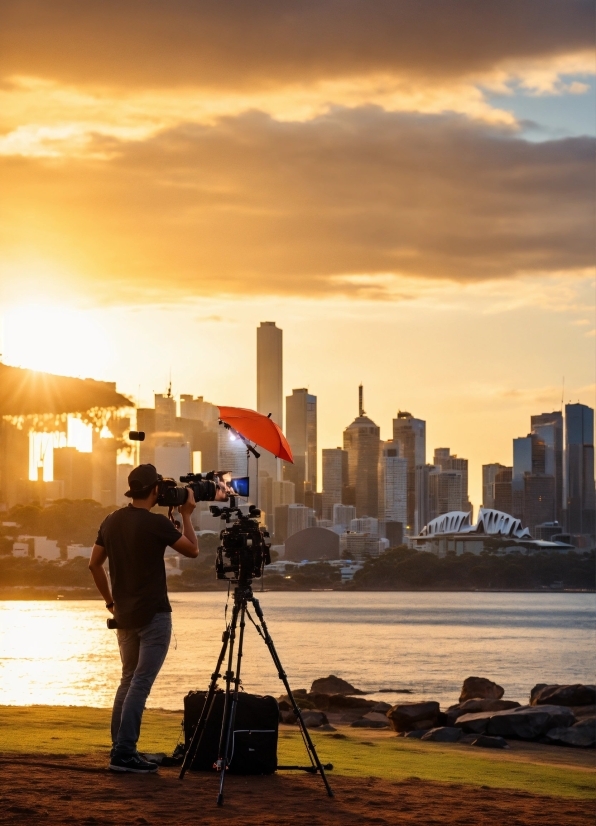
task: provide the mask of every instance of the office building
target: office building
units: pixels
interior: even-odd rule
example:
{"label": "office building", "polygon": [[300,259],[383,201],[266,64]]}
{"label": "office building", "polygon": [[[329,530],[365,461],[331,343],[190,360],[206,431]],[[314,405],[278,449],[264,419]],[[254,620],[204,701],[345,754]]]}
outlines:
{"label": "office building", "polygon": [[[259,478],[258,495],[258,507],[261,509],[264,523],[268,526],[270,533],[273,535],[275,531],[275,514],[277,506],[295,504],[295,491],[294,484],[288,480],[280,481],[276,481],[266,473],[262,473]],[[253,495],[251,498],[254,501]]]}
{"label": "office building", "polygon": [[491,509],[495,508],[495,493],[494,486],[496,477],[499,472],[506,469],[506,466],[496,463],[482,465],[482,485],[483,497],[482,504],[485,509]]}
{"label": "office building", "polygon": [[368,534],[372,536],[379,536],[379,520],[371,517],[362,517],[351,520],[350,527],[350,532]]}
{"label": "office building", "polygon": [[348,452],[339,447],[333,449],[322,449],[322,471],[323,493],[322,497],[323,507],[323,519],[333,519],[333,505],[343,503],[343,493],[348,484]]}
{"label": "office building", "polygon": [[555,502],[556,520],[562,522],[565,509],[563,459],[563,416],[561,412],[555,411],[551,413],[545,413],[531,416],[531,431],[545,444],[545,466],[543,472],[554,477],[555,482]]}
{"label": "office building", "polygon": [[302,530],[312,527],[316,527],[316,517],[311,509],[300,503],[293,504],[283,504],[275,507],[275,543],[284,543],[288,538]]}
{"label": "office building", "polygon": [[407,460],[399,455],[399,448],[391,440],[384,443],[381,449],[381,455],[379,479],[381,500],[379,514],[379,518],[392,522],[400,522],[404,527],[407,523],[407,475],[408,467]]}
{"label": "office building", "polygon": [[506,467],[496,473],[494,481],[494,509],[509,515],[513,515],[512,494],[512,475],[513,471],[512,467]]}
{"label": "office building", "polygon": [[63,492],[64,498],[73,500],[78,499],[92,499],[92,453],[79,452],[75,447],[63,447],[53,449],[53,473],[55,481],[59,480],[63,482]]}
{"label": "office building", "polygon": [[92,498],[103,506],[115,505],[117,501],[117,461],[118,441],[114,438],[101,438],[98,432],[93,431],[92,470],[91,478],[92,486]]}
{"label": "office building", "polygon": [[169,392],[166,394],[154,394],[155,408],[155,432],[161,434],[168,434],[176,432],[176,402]]}
{"label": "office building", "polygon": [[555,505],[555,475],[539,474],[524,474],[524,491],[523,504],[522,523],[533,535],[537,525],[554,521]]}
{"label": "office building", "polygon": [[[407,485],[408,489],[407,520],[406,530],[409,534],[413,534],[415,530],[417,505],[416,492],[417,487],[416,480],[416,468],[426,464],[426,421],[414,418],[409,412],[398,411],[397,418],[393,419],[393,441],[399,451],[399,455],[407,460]],[[420,530],[423,526],[424,523],[420,525]]]}
{"label": "office building", "polygon": [[566,468],[567,494],[567,531],[572,535],[585,535],[593,537],[595,532],[594,446],[594,409],[579,403],[565,405]]}
{"label": "office building", "polygon": [[363,407],[362,385],[359,389],[359,415],[350,426],[345,429],[343,437],[343,445],[348,454],[348,475],[349,487],[353,490],[354,502],[357,516],[371,516],[376,517],[378,513],[378,474],[380,439],[380,428],[369,418],[365,414]]}
{"label": "office building", "polygon": [[[413,529],[407,532],[412,535],[418,535],[431,518],[430,487],[430,475],[439,472],[439,469],[430,464],[425,464],[416,466],[414,474],[414,485],[415,505]],[[410,491],[408,491],[408,505],[411,501]],[[410,474],[408,470],[408,483],[410,479]]]}
{"label": "office building", "polygon": [[469,501],[468,488],[468,460],[461,458],[454,454],[450,454],[450,448],[436,448],[434,454],[434,465],[439,468],[444,472],[451,472],[453,471],[461,473],[461,500],[459,506],[455,510],[467,511],[471,511],[471,505]]}
{"label": "office building", "polygon": [[[257,411],[272,418],[283,430],[283,333],[274,322],[262,322],[257,329]],[[259,472],[265,472],[277,481],[281,481],[281,461],[263,449],[259,463]]]}
{"label": "office building", "polygon": [[432,520],[439,516],[453,511],[468,512],[467,508],[462,508],[463,492],[463,476],[461,471],[457,470],[444,471],[435,466],[435,470],[429,473],[429,508]]}
{"label": "office building", "polygon": [[286,435],[292,451],[294,463],[284,465],[284,478],[294,483],[297,502],[304,502],[304,491],[309,490],[313,492],[317,491],[317,400],[316,396],[309,394],[306,388],[292,390],[292,395],[286,397]]}
{"label": "office building", "polygon": [[341,528],[342,531],[347,530],[350,525],[352,520],[356,517],[356,510],[355,506],[342,504],[335,504],[333,507],[332,516],[333,524],[336,529]]}

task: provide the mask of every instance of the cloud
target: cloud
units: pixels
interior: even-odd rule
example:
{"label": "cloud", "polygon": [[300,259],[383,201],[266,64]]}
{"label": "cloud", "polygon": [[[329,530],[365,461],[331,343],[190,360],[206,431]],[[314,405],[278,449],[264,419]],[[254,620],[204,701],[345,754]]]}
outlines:
{"label": "cloud", "polygon": [[56,79],[68,83],[151,88],[167,85],[240,90],[375,74],[394,73],[439,78],[484,73],[505,62],[555,57],[593,48],[594,5],[586,0],[454,0],[438,3],[434,0],[230,0],[225,3],[214,0],[92,0],[82,3],[78,0],[4,0],[0,33],[0,76],[25,75]]}
{"label": "cloud", "polygon": [[141,291],[146,300],[177,291],[199,295],[253,293],[285,295],[341,294],[380,299],[400,296],[399,277],[443,279],[468,283],[536,274],[584,272],[593,264],[593,195],[591,181],[594,141],[584,137],[534,144],[518,139],[510,129],[471,122],[461,117],[389,113],[373,106],[350,110],[338,109],[307,122],[279,122],[259,112],[219,120],[214,126],[183,125],[143,141],[127,142],[100,135],[93,140],[95,157],[68,159],[3,158],[0,169],[4,182],[5,219],[0,234],[0,246],[11,261],[23,250],[96,280],[98,288],[112,295]]}

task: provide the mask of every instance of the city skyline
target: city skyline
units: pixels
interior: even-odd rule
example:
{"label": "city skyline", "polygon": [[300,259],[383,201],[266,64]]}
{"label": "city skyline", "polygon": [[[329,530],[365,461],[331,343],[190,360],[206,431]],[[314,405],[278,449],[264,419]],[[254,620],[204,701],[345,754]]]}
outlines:
{"label": "city skyline", "polygon": [[401,408],[428,422],[428,447],[447,446],[470,461],[470,497],[476,508],[481,500],[481,464],[511,464],[510,438],[526,433],[528,415],[560,408],[561,400],[594,404],[594,114],[593,9],[584,0],[542,4],[460,3],[431,15],[427,5],[355,1],[342,10],[340,26],[336,3],[298,4],[289,19],[279,6],[242,3],[243,14],[211,4],[155,3],[144,9],[140,28],[136,8],[92,1],[76,5],[57,0],[50,18],[38,0],[26,5],[7,0],[9,11],[0,34],[0,150],[2,229],[0,236],[0,352],[6,364],[111,381],[145,408],[172,381],[175,394],[191,392],[217,403],[256,408],[254,328],[264,319],[275,319],[284,332],[285,357],[282,397],[301,387],[318,396],[319,445],[334,447],[354,414],[353,387],[366,385],[368,415],[381,427],[381,440],[391,438],[391,420]]}

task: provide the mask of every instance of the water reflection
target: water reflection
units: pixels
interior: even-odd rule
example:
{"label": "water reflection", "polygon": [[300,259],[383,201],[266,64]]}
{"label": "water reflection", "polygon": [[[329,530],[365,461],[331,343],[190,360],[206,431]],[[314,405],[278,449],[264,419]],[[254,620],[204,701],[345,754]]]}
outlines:
{"label": "water reflection", "polygon": [[[371,692],[383,687],[412,689],[411,699],[432,698],[447,704],[455,701],[463,678],[473,673],[487,676],[505,685],[507,697],[525,702],[530,688],[537,682],[594,682],[594,594],[567,594],[291,593],[265,593],[261,595],[268,625],[294,688],[309,687],[312,679],[335,672]],[[0,703],[109,706],[120,674],[115,632],[105,629],[106,613],[101,602],[9,602],[0,602]],[[172,594],[175,640],[149,701],[150,706],[179,709],[187,690],[206,686],[220,646],[225,595],[218,593]],[[244,680],[247,690],[277,695],[282,690],[266,647],[249,624],[247,628]]]}

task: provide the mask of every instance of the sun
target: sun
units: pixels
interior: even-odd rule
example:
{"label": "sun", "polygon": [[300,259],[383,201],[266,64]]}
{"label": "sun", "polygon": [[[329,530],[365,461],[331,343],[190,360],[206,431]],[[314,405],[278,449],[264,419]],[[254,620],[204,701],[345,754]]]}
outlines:
{"label": "sun", "polygon": [[3,340],[2,359],[7,364],[60,375],[100,379],[104,378],[110,362],[111,348],[109,337],[95,310],[83,310],[67,304],[39,300],[8,306],[3,313],[2,335]]}

